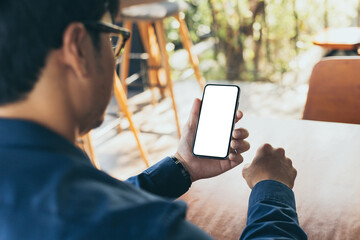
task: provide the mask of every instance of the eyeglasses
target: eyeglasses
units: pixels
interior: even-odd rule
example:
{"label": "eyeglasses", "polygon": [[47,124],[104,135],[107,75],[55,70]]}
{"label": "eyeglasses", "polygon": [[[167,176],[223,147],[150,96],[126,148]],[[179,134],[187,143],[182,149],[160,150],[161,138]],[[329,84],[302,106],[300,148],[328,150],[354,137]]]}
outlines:
{"label": "eyeglasses", "polygon": [[101,31],[101,32],[110,33],[110,40],[113,47],[114,54],[115,58],[116,59],[121,58],[120,57],[123,52],[125,45],[126,41],[130,38],[130,32],[124,28],[122,28],[110,23],[100,22],[101,21],[96,22],[92,22],[84,21],[86,22],[82,22],[85,26],[94,30]]}

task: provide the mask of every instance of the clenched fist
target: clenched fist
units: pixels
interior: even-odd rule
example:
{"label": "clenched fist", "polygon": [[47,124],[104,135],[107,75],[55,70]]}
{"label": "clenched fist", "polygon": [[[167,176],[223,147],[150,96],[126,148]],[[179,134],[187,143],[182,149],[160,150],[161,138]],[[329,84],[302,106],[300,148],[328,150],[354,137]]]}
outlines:
{"label": "clenched fist", "polygon": [[286,157],[284,149],[280,148],[275,149],[269,144],[265,144],[258,149],[256,155],[251,164],[245,165],[242,172],[244,178],[251,189],[259,182],[265,180],[273,180],[278,181],[286,185],[292,189],[294,185],[294,183],[297,173],[296,169],[292,165],[292,161]]}

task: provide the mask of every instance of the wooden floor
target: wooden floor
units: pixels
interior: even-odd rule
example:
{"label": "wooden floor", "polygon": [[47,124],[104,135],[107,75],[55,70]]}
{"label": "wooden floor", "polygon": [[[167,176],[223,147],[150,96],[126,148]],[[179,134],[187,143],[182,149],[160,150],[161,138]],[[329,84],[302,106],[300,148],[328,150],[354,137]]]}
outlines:
{"label": "wooden floor", "polygon": [[[176,126],[170,98],[161,99],[155,106],[150,105],[151,95],[150,91],[144,92],[129,98],[129,107],[134,114],[133,120],[140,131],[140,135],[147,150],[149,159],[151,165],[157,162],[166,156],[174,154],[179,140],[176,133]],[[297,119],[301,118],[306,98],[308,85],[304,83],[288,86],[283,84],[261,83],[233,82],[241,88],[240,104],[239,108],[243,111],[245,115],[256,116],[261,116],[273,118],[293,118]],[[128,128],[128,121],[123,117],[120,122],[123,129],[119,135],[115,129],[99,137],[101,128],[95,130],[92,135],[94,139],[95,153],[102,169],[115,177],[121,179],[125,179],[142,171],[145,170],[145,165],[141,159],[133,134]],[[194,98],[201,98],[201,91],[199,86],[195,80],[190,80],[175,83],[174,89],[179,115],[181,126],[186,123]],[[111,104],[107,112],[116,111],[116,105]],[[107,125],[112,117],[109,115],[102,128]],[[237,124],[241,127],[241,121]]]}

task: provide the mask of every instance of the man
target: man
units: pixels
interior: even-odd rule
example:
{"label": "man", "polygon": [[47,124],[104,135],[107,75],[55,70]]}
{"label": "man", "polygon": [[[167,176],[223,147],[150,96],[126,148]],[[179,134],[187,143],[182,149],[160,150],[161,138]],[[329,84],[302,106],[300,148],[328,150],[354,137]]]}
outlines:
{"label": "man", "polygon": [[[77,137],[100,124],[111,95],[114,66],[114,55],[109,38],[111,33],[120,36],[125,32],[110,23],[118,8],[118,0],[46,0],[1,0],[0,5],[0,239],[209,239],[209,236],[185,219],[186,205],[181,201],[172,201],[187,191],[193,181],[218,175],[240,164],[243,160],[240,154],[249,149],[249,145],[244,139],[249,135],[245,129],[234,129],[231,145],[232,152],[227,160],[219,161],[203,158],[194,158],[190,152],[201,100],[196,99],[178,149],[173,158],[168,157],[139,175],[123,183],[94,168],[85,154],[75,146]],[[241,238],[307,238],[298,223],[292,189],[296,175],[296,171],[282,149],[274,149],[269,145],[264,145],[258,152],[252,164],[244,168],[243,175],[253,191],[250,200],[247,226]],[[237,111],[237,122],[243,114]],[[121,49],[116,49],[117,57]]]}

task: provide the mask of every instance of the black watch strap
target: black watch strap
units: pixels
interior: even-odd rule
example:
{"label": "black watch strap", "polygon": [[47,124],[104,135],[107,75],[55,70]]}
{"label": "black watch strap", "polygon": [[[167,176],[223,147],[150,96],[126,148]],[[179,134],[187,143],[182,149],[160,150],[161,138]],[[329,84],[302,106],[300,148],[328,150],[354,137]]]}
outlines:
{"label": "black watch strap", "polygon": [[170,156],[170,157],[178,167],[181,172],[181,173],[189,185],[193,184],[192,183],[191,178],[189,173],[185,168],[183,164],[174,156]]}

